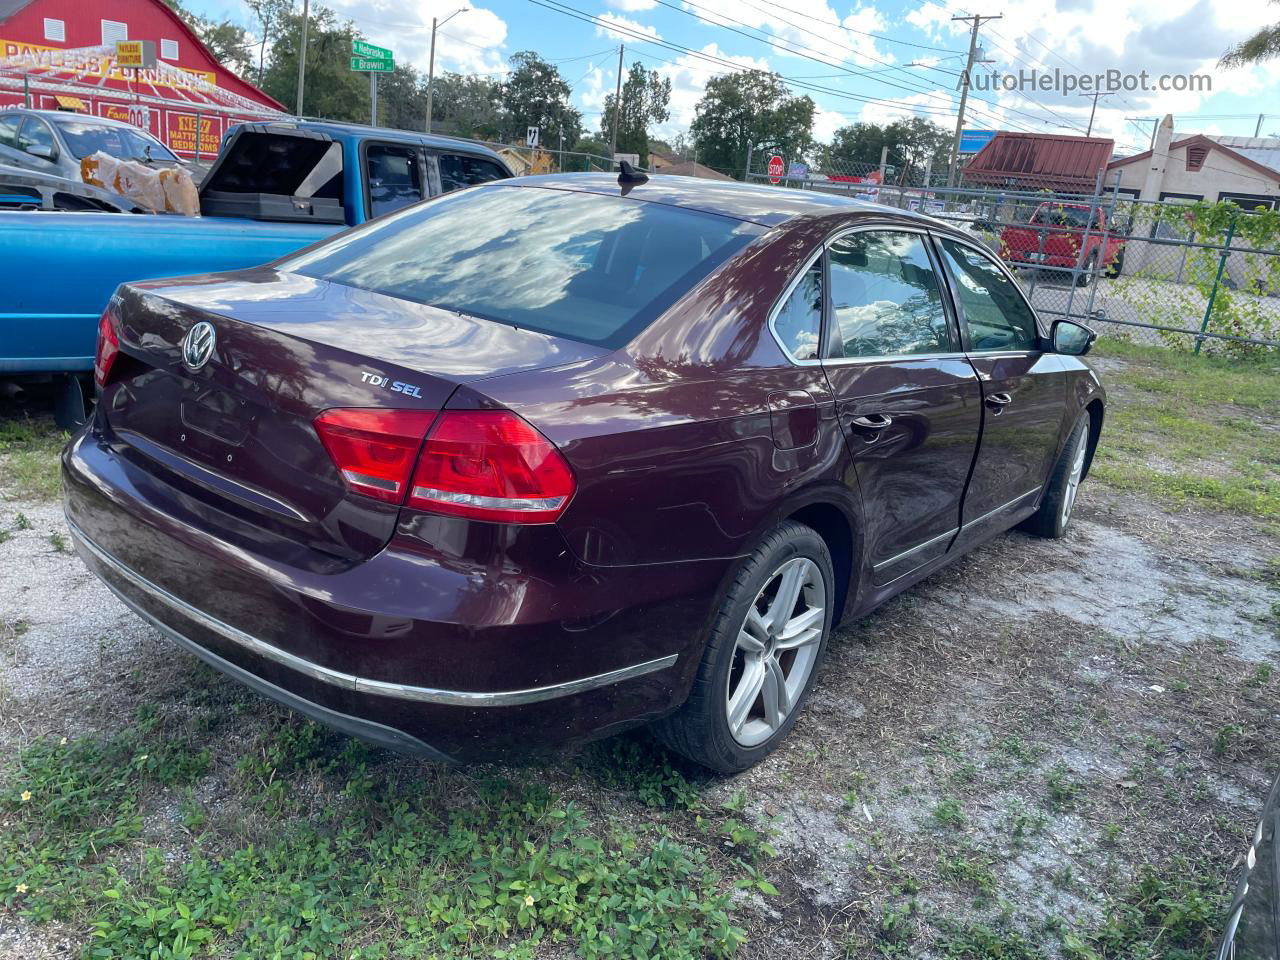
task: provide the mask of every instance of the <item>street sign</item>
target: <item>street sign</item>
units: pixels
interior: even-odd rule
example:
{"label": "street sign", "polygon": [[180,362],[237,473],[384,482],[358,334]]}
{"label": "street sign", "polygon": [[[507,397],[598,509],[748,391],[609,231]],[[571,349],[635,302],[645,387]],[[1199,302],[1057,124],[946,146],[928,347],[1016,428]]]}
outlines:
{"label": "street sign", "polygon": [[352,45],[352,55],[359,58],[381,60],[393,60],[393,53],[390,49],[384,48],[359,40],[353,40]]}
{"label": "street sign", "polygon": [[526,146],[530,148],[537,148],[539,144],[540,129],[536,126],[527,126],[526,142]]}
{"label": "street sign", "polygon": [[393,72],[395,68],[394,60],[369,59],[352,56],[350,62],[350,69],[353,71],[365,71],[374,73],[389,72]]}
{"label": "street sign", "polygon": [[143,68],[153,68],[156,64],[156,51],[154,41],[146,40],[116,41],[116,62],[118,67]]}
{"label": "street sign", "polygon": [[775,154],[769,158],[767,171],[770,182],[775,184],[779,183],[785,174],[786,170],[786,166],[783,157]]}
{"label": "street sign", "polygon": [[801,162],[797,162],[793,161],[788,168],[787,175],[788,179],[807,179],[808,173],[808,169],[807,165]]}

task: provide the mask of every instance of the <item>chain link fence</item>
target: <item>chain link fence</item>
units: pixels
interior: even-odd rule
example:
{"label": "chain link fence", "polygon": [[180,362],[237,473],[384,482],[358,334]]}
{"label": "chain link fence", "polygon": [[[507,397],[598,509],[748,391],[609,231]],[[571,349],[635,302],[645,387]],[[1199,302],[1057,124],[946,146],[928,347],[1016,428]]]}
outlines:
{"label": "chain link fence", "polygon": [[[958,186],[935,185],[940,173],[922,167],[915,183],[910,170],[886,170],[870,165],[829,175],[791,166],[777,182],[779,188],[815,190],[928,214],[952,224],[985,244],[1015,271],[1039,313],[1048,317],[1068,317],[1086,322],[1106,335],[1138,342],[1233,355],[1280,348],[1280,216],[1271,212],[1247,212],[1234,205],[1140,201],[1120,192],[1117,182],[1105,183],[1101,174],[1090,183],[1032,176],[991,183],[960,171]],[[748,181],[771,183],[769,171],[752,167]]]}

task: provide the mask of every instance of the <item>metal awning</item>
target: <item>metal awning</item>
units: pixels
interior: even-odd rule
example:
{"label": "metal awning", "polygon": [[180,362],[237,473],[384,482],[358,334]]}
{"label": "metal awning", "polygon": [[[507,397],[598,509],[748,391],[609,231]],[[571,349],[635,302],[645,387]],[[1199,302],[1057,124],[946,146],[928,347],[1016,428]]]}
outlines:
{"label": "metal awning", "polygon": [[87,111],[88,107],[83,100],[77,97],[64,95],[56,95],[55,99],[61,109],[78,110]]}

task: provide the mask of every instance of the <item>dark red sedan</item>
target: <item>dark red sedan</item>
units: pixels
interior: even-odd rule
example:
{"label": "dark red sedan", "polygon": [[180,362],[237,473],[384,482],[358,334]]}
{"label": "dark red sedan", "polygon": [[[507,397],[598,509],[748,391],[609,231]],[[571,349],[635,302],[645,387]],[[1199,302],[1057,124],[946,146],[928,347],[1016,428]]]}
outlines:
{"label": "dark red sedan", "polygon": [[435,758],[527,757],[650,722],[671,747],[718,771],[742,770],[775,748],[797,718],[835,623],[860,615],[1012,525],[1061,537],[1102,427],[1104,392],[1082,361],[1094,334],[1071,320],[1042,325],[1006,268],[985,248],[933,219],[810,192],[662,177],[638,184],[598,174],[498,181],[407,208],[260,269],[122,286],[102,319],[96,414],[63,453],[66,511],[80,556],[131,608],[186,649],[259,691],[351,734]]}

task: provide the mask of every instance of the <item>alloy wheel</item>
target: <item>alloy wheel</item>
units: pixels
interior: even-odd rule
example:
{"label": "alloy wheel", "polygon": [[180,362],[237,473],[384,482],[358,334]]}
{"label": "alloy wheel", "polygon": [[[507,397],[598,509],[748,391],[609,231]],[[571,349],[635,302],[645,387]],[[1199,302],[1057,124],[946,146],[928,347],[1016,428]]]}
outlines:
{"label": "alloy wheel", "polygon": [[726,711],[730,734],[741,746],[750,747],[764,743],[779,730],[796,707],[816,663],[826,624],[827,591],[819,566],[808,557],[793,557],[779,566],[767,580],[751,604],[737,635],[736,644],[727,682]]}
{"label": "alloy wheel", "polygon": [[1072,464],[1063,500],[1062,515],[1062,524],[1064,528],[1070,518],[1079,485],[1081,481],[1086,456],[1087,444],[1087,430],[1082,429],[1074,451]]}

